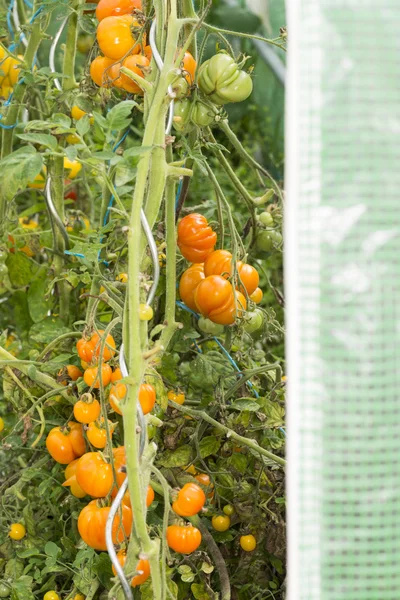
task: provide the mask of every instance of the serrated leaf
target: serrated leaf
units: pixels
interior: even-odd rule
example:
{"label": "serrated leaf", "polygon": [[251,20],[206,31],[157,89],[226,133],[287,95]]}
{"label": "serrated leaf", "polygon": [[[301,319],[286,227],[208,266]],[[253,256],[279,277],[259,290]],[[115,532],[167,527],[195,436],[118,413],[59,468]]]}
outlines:
{"label": "serrated leaf", "polygon": [[30,336],[35,342],[47,344],[48,343],[60,335],[69,331],[60,317],[49,316],[42,321],[33,325],[30,329]]}
{"label": "serrated leaf", "polygon": [[45,544],[44,550],[46,555],[53,558],[57,558],[62,552],[61,548],[58,547],[54,542],[50,541]]}
{"label": "serrated leaf", "polygon": [[231,408],[238,411],[244,411],[255,412],[259,410],[260,410],[260,405],[252,399],[243,398],[237,400],[229,406]]}
{"label": "serrated leaf", "polygon": [[93,115],[96,125],[97,123],[104,132],[105,129],[106,131],[108,126],[106,118],[99,114],[100,113],[95,112]]}
{"label": "serrated leaf", "polygon": [[281,427],[284,423],[285,410],[283,406],[282,406],[276,402],[272,402],[268,400],[265,400],[263,408],[264,408],[263,412],[267,418],[265,422],[269,427]]}
{"label": "serrated leaf", "polygon": [[85,134],[89,132],[90,128],[90,120],[88,116],[89,115],[85,115],[80,119],[78,120],[76,124],[76,128],[79,134],[82,138]]}
{"label": "serrated leaf", "polygon": [[6,202],[11,200],[18,191],[26,188],[28,182],[33,181],[37,174],[39,174],[43,164],[42,156],[32,145],[24,146],[13,152],[0,161],[0,193]]}
{"label": "serrated leaf", "polygon": [[200,455],[203,459],[213,454],[217,453],[221,445],[221,440],[213,436],[206,436],[199,442]]}
{"label": "serrated leaf", "polygon": [[26,133],[24,134],[19,134],[18,136],[21,140],[35,144],[39,144],[48,148],[55,151],[58,145],[57,139],[53,136],[49,134],[44,134],[34,133],[30,134]]}
{"label": "serrated leaf", "polygon": [[32,279],[33,269],[33,262],[22,252],[17,252],[14,254],[9,252],[6,263],[10,280],[13,287],[18,288],[23,287],[28,285]]}
{"label": "serrated leaf", "polygon": [[193,596],[196,600],[209,600],[210,597],[203,583],[195,583],[191,585],[191,589]]}
{"label": "serrated leaf", "polygon": [[54,113],[52,117],[54,123],[60,126],[60,125],[64,128],[70,128],[71,126],[71,118],[66,115],[63,113]]}
{"label": "serrated leaf", "polygon": [[119,131],[129,126],[131,119],[130,114],[131,116],[132,109],[137,103],[131,100],[126,100],[119,103],[112,108],[108,113],[106,119],[108,127],[110,131]]}
{"label": "serrated leaf", "polygon": [[182,446],[172,451],[166,450],[158,459],[158,465],[162,466],[166,468],[170,468],[184,466],[189,463],[192,459],[192,450],[190,446]]}

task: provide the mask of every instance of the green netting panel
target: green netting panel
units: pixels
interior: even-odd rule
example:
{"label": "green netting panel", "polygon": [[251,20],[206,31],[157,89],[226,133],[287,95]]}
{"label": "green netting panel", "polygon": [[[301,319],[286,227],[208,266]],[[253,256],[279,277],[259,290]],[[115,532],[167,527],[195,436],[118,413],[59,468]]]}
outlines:
{"label": "green netting panel", "polygon": [[289,600],[398,600],[400,596],[400,8],[400,0],[288,0],[289,62],[287,150],[286,294],[288,302],[288,346],[289,476]]}

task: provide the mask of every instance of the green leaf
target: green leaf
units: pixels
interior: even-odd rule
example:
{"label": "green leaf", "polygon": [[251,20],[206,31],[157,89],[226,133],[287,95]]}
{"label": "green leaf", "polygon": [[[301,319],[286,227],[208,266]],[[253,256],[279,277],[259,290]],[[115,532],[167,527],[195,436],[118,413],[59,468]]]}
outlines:
{"label": "green leaf", "polygon": [[209,574],[213,572],[214,570],[214,566],[204,561],[203,560],[201,567],[201,569],[204,573]]}
{"label": "green leaf", "polygon": [[113,575],[110,558],[107,553],[102,553],[97,555],[93,566],[93,570],[96,574],[99,579],[101,584],[105,587],[109,587],[110,580]]}
{"label": "green leaf", "polygon": [[159,457],[158,462],[159,465],[168,468],[184,466],[192,460],[192,450],[190,446],[182,446],[172,451],[167,450]]}
{"label": "green leaf", "polygon": [[12,594],[11,596],[12,600],[34,600],[35,597],[32,591],[32,584],[33,580],[32,577],[23,576],[18,579],[19,580],[12,583]]}
{"label": "green leaf", "polygon": [[108,126],[106,118],[99,114],[100,113],[95,112],[93,115],[95,122],[104,132],[105,129],[106,131]]}
{"label": "green leaf", "polygon": [[192,573],[191,567],[188,565],[180,565],[177,570],[181,574],[185,574]]}
{"label": "green leaf", "polygon": [[245,398],[241,398],[232,403],[230,407],[231,408],[238,411],[244,411],[255,412],[259,410],[260,410],[260,405],[252,399]]}
{"label": "green leaf", "polygon": [[195,583],[191,585],[191,589],[193,596],[196,600],[209,600],[210,597],[206,590],[206,589],[203,583]]}
{"label": "green leaf", "polygon": [[41,554],[41,550],[37,548],[28,548],[28,549],[16,551],[19,558],[28,558]]}
{"label": "green leaf", "polygon": [[69,331],[60,317],[49,316],[42,321],[33,325],[30,329],[30,336],[35,342],[47,344],[48,343],[60,335]]}
{"label": "green leaf", "polygon": [[34,263],[22,252],[18,252],[14,253],[9,253],[6,263],[10,280],[13,287],[18,288],[25,287],[31,282]]}
{"label": "green leaf", "polygon": [[43,134],[35,133],[29,134],[19,134],[18,136],[21,140],[35,144],[39,144],[48,148],[55,151],[58,145],[57,139],[53,136],[48,134]]}
{"label": "green leaf", "polygon": [[76,126],[76,128],[80,136],[83,137],[85,134],[89,132],[90,128],[90,120],[88,116],[89,115],[84,115],[81,119],[77,121]]}
{"label": "green leaf", "polygon": [[272,402],[268,400],[264,401],[263,412],[266,417],[266,424],[270,427],[281,427],[284,423],[285,410],[283,406],[282,406],[276,402]]}
{"label": "green leaf", "polygon": [[195,577],[195,574],[191,573],[181,574],[181,580],[184,582],[190,583],[190,582],[194,581]]}
{"label": "green leaf", "polygon": [[131,115],[132,109],[137,103],[129,99],[121,102],[116,105],[108,112],[106,117],[107,125],[110,131],[119,131],[129,126],[131,119]]}
{"label": "green leaf", "polygon": [[63,128],[67,128],[68,130],[71,126],[71,122],[72,124],[71,118],[66,115],[63,113],[56,113],[52,115],[53,121],[53,122],[59,126],[61,125]]}
{"label": "green leaf", "polygon": [[32,283],[28,291],[28,301],[29,313],[34,323],[37,323],[41,321],[46,317],[51,306],[51,302],[49,298],[46,299],[47,283],[45,270],[41,270],[41,276],[36,278]]}
{"label": "green leaf", "polygon": [[242,474],[245,474],[247,468],[248,460],[247,455],[246,455],[239,453],[233,453],[231,457],[228,458],[227,464],[230,465],[236,470]]}
{"label": "green leaf", "polygon": [[12,298],[12,302],[13,320],[15,324],[17,332],[19,336],[24,337],[27,335],[32,323],[29,313],[28,303],[27,298],[27,294],[21,290],[14,293]]}
{"label": "green leaf", "polygon": [[124,150],[123,157],[124,159],[139,156],[152,150],[153,146],[134,146],[130,148],[128,148],[125,152]]}
{"label": "green leaf", "polygon": [[27,503],[24,507],[22,512],[27,532],[29,535],[34,536],[36,532],[35,529],[35,519],[33,513],[32,505]]}
{"label": "green leaf", "polygon": [[199,445],[200,451],[200,455],[203,459],[213,454],[217,453],[221,445],[221,441],[214,436],[206,436],[200,441]]}
{"label": "green leaf", "polygon": [[61,548],[58,547],[54,542],[50,541],[45,544],[44,550],[46,555],[53,558],[57,558],[62,552]]}
{"label": "green leaf", "polygon": [[65,148],[64,151],[67,157],[70,161],[73,161],[77,159],[78,153],[77,149],[75,145],[70,145]]}
{"label": "green leaf", "polygon": [[103,150],[105,151],[101,151],[93,153],[92,152],[91,159],[92,159],[101,161],[114,159],[115,155],[111,150]]}
{"label": "green leaf", "polygon": [[0,161],[0,193],[6,201],[10,201],[18,191],[26,188],[28,182],[33,181],[35,177],[41,170],[43,162],[42,156],[32,145],[24,146],[13,152]]}

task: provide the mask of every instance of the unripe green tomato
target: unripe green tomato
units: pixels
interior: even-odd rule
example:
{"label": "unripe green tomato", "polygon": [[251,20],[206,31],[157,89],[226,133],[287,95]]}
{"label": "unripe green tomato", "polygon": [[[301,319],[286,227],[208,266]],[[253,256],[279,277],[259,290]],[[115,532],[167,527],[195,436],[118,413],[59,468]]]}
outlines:
{"label": "unripe green tomato", "polygon": [[206,127],[210,125],[214,122],[214,115],[211,109],[201,101],[195,102],[191,116],[191,121],[200,127]]}
{"label": "unripe green tomato", "polygon": [[11,588],[3,581],[5,580],[1,580],[0,583],[0,598],[7,598],[11,593]]}
{"label": "unripe green tomato", "polygon": [[89,52],[89,51],[92,47],[94,43],[94,38],[91,34],[83,33],[78,36],[77,43],[77,48],[80,53],[85,54]]}
{"label": "unripe green tomato", "polygon": [[208,96],[210,100],[216,104],[221,105],[232,102],[241,102],[250,96],[253,88],[252,80],[249,74],[244,71],[240,70],[235,60],[227,54],[223,53],[219,53],[203,63],[200,67],[198,81],[201,91]]}
{"label": "unripe green tomato", "polygon": [[[185,98],[174,103],[174,118],[173,125],[176,130],[180,132],[188,132],[193,129],[193,125],[189,122],[189,118],[191,109],[191,102],[186,98]],[[178,118],[178,120],[174,119]]]}
{"label": "unripe green tomato", "polygon": [[262,327],[264,321],[262,312],[257,309],[251,312],[247,312],[244,321],[244,329],[248,334],[252,333],[256,331]]}
{"label": "unripe green tomato", "polygon": [[266,227],[272,227],[274,223],[273,217],[272,216],[270,212],[266,211],[263,211],[259,216],[259,221]]}
{"label": "unripe green tomato", "polygon": [[200,317],[198,321],[198,327],[202,333],[215,336],[221,335],[224,331],[224,326],[213,322],[210,320],[203,317]]}
{"label": "unripe green tomato", "polygon": [[[180,77],[172,86],[173,92],[174,92],[176,96],[176,100],[179,100],[186,97],[188,95],[189,89],[189,85],[187,81],[184,77]],[[174,113],[175,115],[175,111],[174,109]]]}
{"label": "unripe green tomato", "polygon": [[233,505],[229,504],[228,504],[223,507],[223,513],[224,511],[225,515],[230,516],[234,513],[235,510]]}
{"label": "unripe green tomato", "polygon": [[282,241],[282,235],[277,231],[270,231],[262,230],[257,233],[256,244],[257,249],[261,251],[268,252],[272,251],[275,247],[280,245]]}

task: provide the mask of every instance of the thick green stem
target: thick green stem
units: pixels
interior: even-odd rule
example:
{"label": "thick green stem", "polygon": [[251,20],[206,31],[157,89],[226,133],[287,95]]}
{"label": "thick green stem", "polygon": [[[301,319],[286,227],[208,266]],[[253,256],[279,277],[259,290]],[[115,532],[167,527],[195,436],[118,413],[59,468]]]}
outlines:
{"label": "thick green stem", "polygon": [[[65,219],[64,210],[64,174],[63,157],[56,156],[50,161],[49,170],[49,174],[51,177],[51,194],[54,206],[63,224]],[[54,232],[53,247],[54,251],[53,262],[53,267],[55,278],[60,278],[65,262],[64,256],[65,244],[64,239],[58,227],[54,226]],[[70,289],[67,281],[59,281],[56,285],[59,301],[59,313],[62,320],[67,324],[69,317],[69,303]]]}
{"label": "thick green stem", "polygon": [[62,87],[64,91],[73,89],[77,87],[75,79],[75,64],[78,29],[78,14],[75,10],[69,15],[66,40],[66,44],[64,53],[63,70],[63,74]]}

